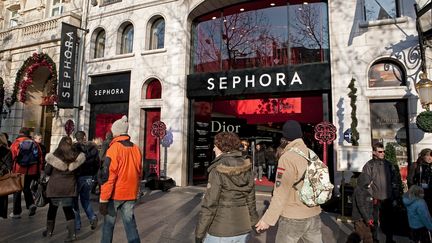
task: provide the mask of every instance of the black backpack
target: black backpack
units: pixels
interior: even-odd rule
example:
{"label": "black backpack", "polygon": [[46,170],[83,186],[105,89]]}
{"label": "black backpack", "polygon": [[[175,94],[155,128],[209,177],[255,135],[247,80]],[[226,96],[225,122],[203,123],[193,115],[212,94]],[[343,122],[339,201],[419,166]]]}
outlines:
{"label": "black backpack", "polygon": [[19,145],[18,155],[16,159],[17,163],[21,166],[24,167],[28,167],[32,165],[37,164],[39,160],[39,151],[36,142],[30,139],[26,139],[26,140],[21,141]]}

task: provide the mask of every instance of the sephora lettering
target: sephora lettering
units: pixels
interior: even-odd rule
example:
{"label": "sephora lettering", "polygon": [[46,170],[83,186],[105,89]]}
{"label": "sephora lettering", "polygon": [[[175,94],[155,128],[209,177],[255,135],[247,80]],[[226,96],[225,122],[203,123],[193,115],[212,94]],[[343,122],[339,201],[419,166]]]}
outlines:
{"label": "sephora lettering", "polygon": [[109,95],[113,95],[124,94],[124,92],[123,88],[119,88],[115,89],[99,89],[94,91],[94,96],[100,96]]}
{"label": "sephora lettering", "polygon": [[207,81],[207,90],[213,90],[217,87],[219,90],[234,89],[242,87],[249,88],[254,88],[258,86],[263,87],[273,86],[277,86],[296,85],[294,84],[302,85],[303,83],[299,76],[297,72],[295,72],[291,80],[287,80],[287,75],[284,73],[276,73],[275,78],[274,78],[269,74],[262,74],[258,76],[255,75],[235,76],[229,79],[226,77],[219,77],[218,79],[210,78]]}

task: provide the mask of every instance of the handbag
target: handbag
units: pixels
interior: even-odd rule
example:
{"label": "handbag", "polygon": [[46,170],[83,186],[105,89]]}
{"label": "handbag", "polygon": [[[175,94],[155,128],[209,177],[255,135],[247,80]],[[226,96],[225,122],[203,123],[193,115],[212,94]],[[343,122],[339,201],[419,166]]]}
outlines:
{"label": "handbag", "polygon": [[10,172],[0,177],[0,196],[4,196],[12,194],[16,192],[19,192],[23,190],[24,184],[24,175],[19,173],[14,173]]}
{"label": "handbag", "polygon": [[35,201],[35,205],[38,207],[44,207],[47,203],[48,205],[48,199],[46,196],[46,190],[48,181],[48,177],[47,177],[44,175],[43,175],[38,182],[37,189],[35,193],[34,192]]}

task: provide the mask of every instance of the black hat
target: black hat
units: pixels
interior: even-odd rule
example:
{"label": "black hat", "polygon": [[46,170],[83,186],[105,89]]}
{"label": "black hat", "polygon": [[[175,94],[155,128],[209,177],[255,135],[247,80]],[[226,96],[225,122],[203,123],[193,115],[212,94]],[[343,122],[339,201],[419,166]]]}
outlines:
{"label": "black hat", "polygon": [[297,121],[293,120],[289,120],[283,125],[282,132],[283,130],[283,135],[288,141],[292,141],[298,138],[302,138],[303,134],[302,131],[301,126]]}

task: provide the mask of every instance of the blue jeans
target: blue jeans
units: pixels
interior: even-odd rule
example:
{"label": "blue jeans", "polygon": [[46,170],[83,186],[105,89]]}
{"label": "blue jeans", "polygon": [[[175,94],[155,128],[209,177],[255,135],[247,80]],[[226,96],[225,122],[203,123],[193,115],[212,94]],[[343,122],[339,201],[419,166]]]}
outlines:
{"label": "blue jeans", "polygon": [[122,218],[123,223],[127,238],[129,243],[140,243],[140,238],[137,229],[137,227],[134,215],[134,211],[135,201],[124,201],[110,200],[108,204],[108,214],[104,216],[104,221],[102,229],[102,234],[101,243],[111,243],[113,238],[113,233],[118,210]]}
{"label": "blue jeans", "polygon": [[[92,220],[96,218],[96,214],[95,214],[91,204],[90,201],[90,194],[92,187],[92,176],[82,176],[77,178],[77,187],[79,198],[81,202],[81,205],[85,212],[89,220]],[[76,197],[75,200],[74,204],[75,222],[75,228],[80,230],[81,224],[80,212],[79,208],[78,197]]]}
{"label": "blue jeans", "polygon": [[209,234],[206,234],[206,236],[204,240],[204,243],[245,243],[248,241],[249,237],[249,232],[248,234],[238,235],[239,236],[225,237],[221,237],[213,236]]}
{"label": "blue jeans", "polygon": [[267,165],[267,176],[268,180],[274,180],[275,166],[276,165]]}

